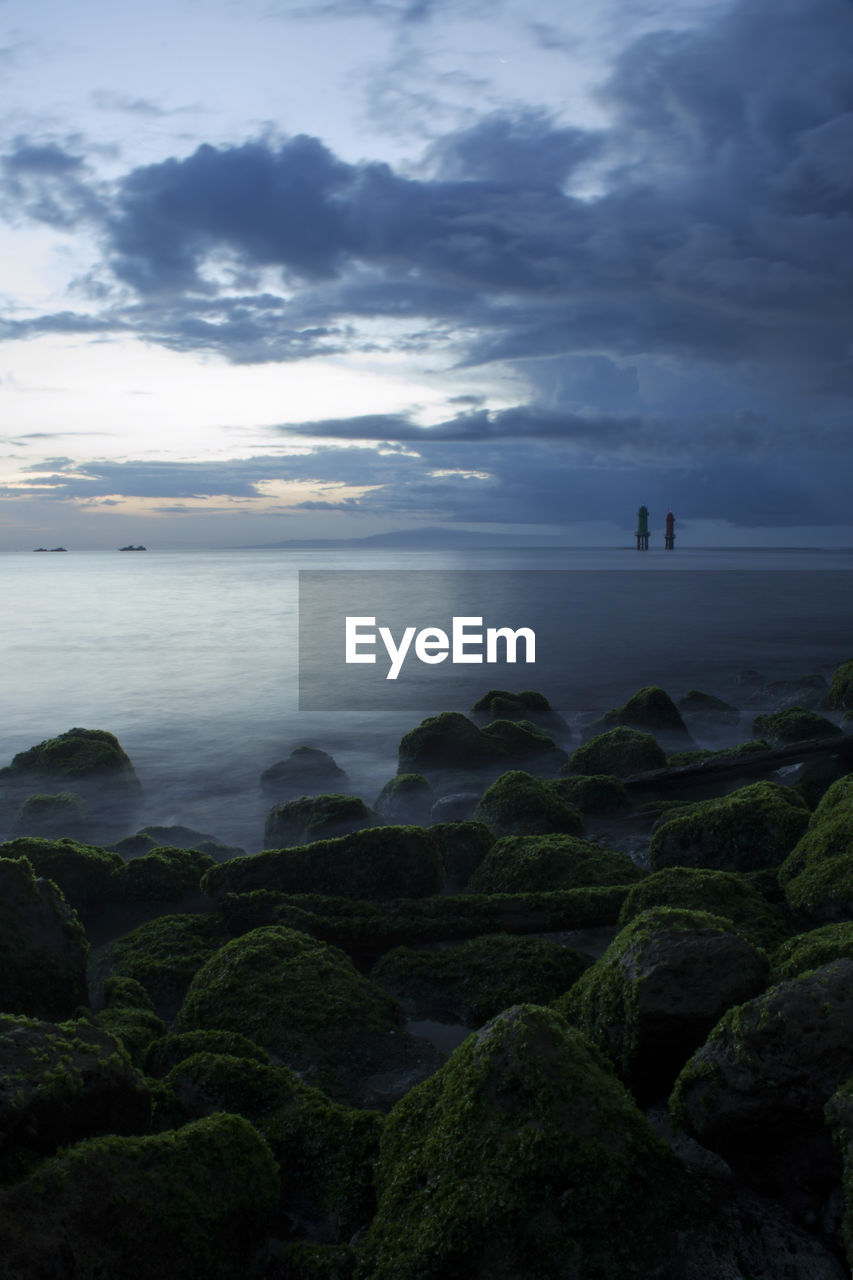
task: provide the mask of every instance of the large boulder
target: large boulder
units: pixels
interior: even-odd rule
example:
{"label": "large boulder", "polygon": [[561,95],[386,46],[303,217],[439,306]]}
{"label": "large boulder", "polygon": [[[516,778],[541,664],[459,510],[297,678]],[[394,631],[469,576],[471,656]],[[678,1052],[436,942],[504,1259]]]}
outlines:
{"label": "large boulder", "polygon": [[436,797],[431,785],[423,775],[415,773],[398,774],[387,782],[374,803],[374,809],[387,824],[407,824],[426,825],[430,820],[431,811],[436,801]]}
{"label": "large boulder", "polygon": [[434,1020],[443,1023],[461,1023],[474,1029],[510,1006],[521,1003],[547,1004],[570,988],[590,962],[578,952],[551,939],[495,934],[485,935],[435,952],[401,946],[385,954],[370,973],[373,980],[400,1002],[411,1018]]}
{"label": "large boulder", "polygon": [[572,773],[584,775],[607,774],[621,778],[666,767],[667,759],[665,752],[652,734],[624,726],[599,733],[573,752],[567,766]]}
{"label": "large boulder", "polygon": [[430,828],[430,834],[436,842],[447,880],[457,888],[464,888],[468,883],[472,874],[481,863],[495,842],[495,836],[484,823],[471,820],[436,822]]}
{"label": "large boulder", "polygon": [[347,783],[347,776],[328,753],[320,749],[304,745],[293,750],[288,758],[269,767],[261,775],[261,787],[282,800],[308,794],[339,792]]}
{"label": "large boulder", "polygon": [[117,1041],[102,1029],[83,1019],[60,1024],[4,1014],[0,1015],[0,1183],[21,1179],[37,1160],[83,1138],[106,1133],[136,1133],[146,1131],[151,1115],[150,1093],[143,1079],[131,1066]]}
{"label": "large boulder", "polygon": [[485,791],[474,813],[474,819],[485,824],[496,836],[542,834],[556,832],[583,835],[584,825],[581,813],[561,797],[552,785],[520,770],[513,770],[503,774]]}
{"label": "large boulder", "polygon": [[428,776],[450,772],[463,775],[467,772],[528,763],[546,771],[556,772],[567,759],[566,753],[555,744],[554,740],[530,721],[498,720],[482,729],[459,712],[444,712],[425,720],[401,739],[398,752],[398,773],[418,773]]}
{"label": "large boulder", "polygon": [[312,796],[304,796],[273,807],[267,814],[264,831],[264,847],[269,849],[305,845],[320,840],[337,837],[377,825],[378,817],[357,795],[325,794]]}
{"label": "large boulder", "polygon": [[689,740],[689,734],[680,711],[666,691],[658,686],[646,686],[631,697],[624,706],[612,709],[587,729],[587,734],[592,736],[616,727],[622,726],[651,733],[667,740]]}
{"label": "large boulder", "polygon": [[253,1123],[268,1144],[279,1166],[281,1207],[293,1229],[314,1241],[343,1242],[368,1225],[376,1204],[371,1177],[378,1154],[382,1117],[378,1112],[353,1109],[332,1102],[319,1091],[306,1085],[288,1068],[232,1054],[201,1051],[183,1059],[172,1068],[161,1084],[161,1111],[174,1126],[221,1111],[240,1115]]}
{"label": "large boulder", "polygon": [[760,992],[766,983],[769,965],[765,954],[734,930],[727,920],[699,911],[671,908],[653,908],[642,913],[623,928],[600,958],[554,1006],[607,1054],[620,1078],[644,1101],[666,1093],[680,1068],[726,1010]]}
{"label": "large boulder", "polygon": [[416,1040],[402,1031],[402,1012],[390,996],[361,975],[344,953],[307,935],[287,928],[273,926],[254,929],[222,947],[196,972],[177,1020],[177,1030],[211,1029],[237,1032],[248,1037],[335,1100],[359,1107],[396,1099],[405,1088],[435,1068],[439,1060],[428,1043]]}
{"label": "large boulder", "polygon": [[550,1280],[588,1280],[599,1277],[639,1280],[670,1255],[676,1234],[693,1211],[687,1177],[675,1156],[660,1142],[600,1054],[551,1010],[524,1004],[506,1011],[464,1042],[440,1071],[400,1102],[386,1120],[377,1175],[379,1209],[366,1238],[360,1274],[373,1280],[484,1280],[496,1277],[546,1277]]}
{"label": "large boulder", "polygon": [[481,696],[471,707],[471,716],[478,721],[530,721],[565,739],[571,736],[570,728],[559,714],[553,711],[546,697],[537,691],[521,691],[517,692],[493,689]]}
{"label": "large boulder", "polygon": [[711,726],[729,726],[738,725],[740,718],[740,712],[737,708],[717,697],[691,688],[688,693],[678,700],[677,708],[684,719],[702,727]]}
{"label": "large boulder", "polygon": [[140,983],[131,978],[113,977],[105,981],[101,994],[101,1007],[96,1017],[97,1025],[115,1037],[122,1045],[134,1065],[141,1068],[152,1044],[166,1034],[166,1026],[156,1013],[150,998]]}
{"label": "large boulder", "polygon": [[84,919],[116,896],[115,877],[123,872],[123,860],[117,853],[70,839],[51,839],[31,837],[20,837],[0,845],[0,858],[26,858],[32,865],[37,875],[50,879],[58,886],[66,899]]}
{"label": "large boulder", "polygon": [[[853,799],[848,798],[846,786],[839,788],[826,804],[819,807],[812,816],[811,824],[779,868],[778,876],[790,908],[803,918],[818,921],[853,919]],[[845,784],[847,780],[841,779],[834,785]]]}
{"label": "large boulder", "polygon": [[36,1172],[0,1195],[0,1253],[6,1273],[18,1280],[80,1280],[84,1277],[130,1277],[139,1280],[203,1277],[207,1280],[245,1280],[262,1258],[278,1199],[277,1171],[270,1149],[248,1120],[233,1114],[218,1114],[166,1133],[140,1137],[106,1136],[81,1142],[44,1163]]}
{"label": "large boulder", "polygon": [[538,892],[610,884],[632,884],[644,875],[627,854],[568,834],[504,836],[493,845],[471,878],[471,888],[480,893],[499,893]]}
{"label": "large boulder", "polygon": [[722,1155],[747,1182],[790,1203],[820,1205],[840,1176],[839,1162],[824,1123],[823,1108],[833,1093],[853,1074],[853,959],[845,958],[781,983],[740,1006],[729,1010],[683,1069],[674,1088],[670,1106],[678,1123],[703,1145]]}
{"label": "large boulder", "polygon": [[581,774],[568,774],[552,783],[554,790],[565,800],[585,814],[600,816],[609,816],[623,813],[631,808],[628,793],[621,779],[614,775],[602,774],[585,775]]}
{"label": "large boulder", "polygon": [[779,866],[808,826],[809,814],[802,798],[790,788],[774,783],[763,781],[741,788],[724,797],[688,805],[654,833],[649,846],[649,861],[655,870],[670,866],[691,866],[738,872],[746,872]]}
{"label": "large boulder", "polygon": [[85,804],[79,795],[69,791],[63,791],[59,793],[30,795],[20,806],[11,830],[11,836],[30,836],[34,837],[84,839],[88,833],[89,821]]}
{"label": "large boulder", "polygon": [[836,724],[817,713],[801,707],[790,707],[775,713],[755,717],[752,724],[753,733],[768,740],[775,746],[781,746],[796,742],[840,736],[844,732]]}
{"label": "large boulder", "polygon": [[828,924],[793,936],[781,943],[772,955],[772,975],[775,982],[793,978],[842,958],[853,958],[853,920]]}
{"label": "large boulder", "polygon": [[142,797],[142,788],[131,761],[115,736],[107,731],[74,728],[54,738],[48,739],[15,756],[10,765],[0,771],[0,785],[23,800],[28,793],[70,790],[79,795],[87,806],[90,818],[104,830],[126,828]]}
{"label": "large boulder", "polygon": [[257,888],[289,893],[316,893],[335,896],[381,900],[398,897],[418,898],[438,892],[444,876],[437,844],[429,830],[416,827],[382,827],[368,829],[337,838],[285,850],[265,850],[258,854],[230,860],[213,867],[206,873],[201,887],[216,899],[227,893],[243,893]]}
{"label": "large boulder", "polygon": [[0,858],[0,1012],[54,1020],[70,1017],[79,1006],[88,1004],[86,973],[89,945],[79,920],[54,883],[36,876],[28,860]]}

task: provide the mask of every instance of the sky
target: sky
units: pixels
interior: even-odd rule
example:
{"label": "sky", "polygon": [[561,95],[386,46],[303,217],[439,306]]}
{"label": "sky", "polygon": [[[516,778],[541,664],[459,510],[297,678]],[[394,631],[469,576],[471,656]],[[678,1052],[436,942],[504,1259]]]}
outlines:
{"label": "sky", "polygon": [[671,507],[681,545],[853,546],[853,0],[456,0],[149,0],[145,6],[92,0],[0,0],[0,550],[111,548],[129,541],[162,548],[227,547],[429,530],[568,546],[629,543],[643,502],[659,535]]}

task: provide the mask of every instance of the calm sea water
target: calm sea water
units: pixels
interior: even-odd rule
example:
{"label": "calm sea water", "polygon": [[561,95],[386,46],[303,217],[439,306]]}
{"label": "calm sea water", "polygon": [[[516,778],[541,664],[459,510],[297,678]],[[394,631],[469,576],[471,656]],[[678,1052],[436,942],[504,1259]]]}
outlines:
{"label": "calm sea water", "polygon": [[[40,555],[9,553],[0,556],[2,696],[0,760],[73,726],[109,729],[119,737],[147,790],[145,822],[188,824],[250,849],[260,848],[266,801],[258,789],[259,772],[304,742],[324,748],[347,770],[354,790],[370,801],[396,769],[396,743],[423,716],[444,709],[468,710],[450,694],[414,710],[299,712],[297,694],[297,577],[299,569],[411,570],[413,601],[417,596],[417,571],[484,570],[540,571],[577,569],[580,594],[570,650],[560,673],[550,669],[548,686],[528,674],[513,687],[539,687],[565,717],[619,704],[644,683],[662,683],[676,698],[692,687],[736,698],[738,672],[753,667],[768,679],[792,678],[813,671],[826,673],[853,654],[853,560],[849,551],[664,551],[556,550],[433,552],[226,551],[123,554],[113,552]],[[669,616],[672,594],[674,584],[686,619],[702,623],[685,649]],[[626,593],[613,588],[632,574],[631,627],[615,609]],[[508,681],[485,675],[481,691]]]}

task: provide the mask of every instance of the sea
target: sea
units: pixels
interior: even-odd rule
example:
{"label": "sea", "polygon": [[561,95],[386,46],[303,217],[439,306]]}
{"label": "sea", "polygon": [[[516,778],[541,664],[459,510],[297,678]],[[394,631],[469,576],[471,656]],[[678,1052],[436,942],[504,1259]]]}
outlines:
{"label": "sea", "polygon": [[[662,549],[639,553],[630,547],[435,551],[272,549],[0,554],[2,697],[0,765],[34,744],[74,727],[108,729],[120,739],[146,791],[139,824],[185,825],[251,852],[262,847],[264,816],[271,802],[258,785],[261,772],[302,744],[329,751],[348,775],[349,790],[371,802],[396,770],[398,739],[424,717],[445,710],[468,711],[474,699],[491,688],[539,689],[569,724],[578,725],[623,702],[644,684],[660,684],[676,699],[692,688],[721,696],[744,709],[741,725],[726,731],[731,742],[747,739],[762,684],[830,672],[853,655],[853,554],[848,550]],[[534,616],[550,640],[535,665],[452,668],[410,663],[405,678],[391,685],[381,668],[360,668],[374,683],[355,697],[352,668],[322,671],[318,698],[316,633],[300,628],[300,577],[322,586],[325,574],[336,592],[346,586],[367,616],[374,607],[365,592],[383,580],[394,584],[396,616],[424,626],[446,625],[440,605],[477,615],[483,589],[495,623],[521,627]],[[300,681],[300,630],[305,669],[313,662],[311,687]]]}

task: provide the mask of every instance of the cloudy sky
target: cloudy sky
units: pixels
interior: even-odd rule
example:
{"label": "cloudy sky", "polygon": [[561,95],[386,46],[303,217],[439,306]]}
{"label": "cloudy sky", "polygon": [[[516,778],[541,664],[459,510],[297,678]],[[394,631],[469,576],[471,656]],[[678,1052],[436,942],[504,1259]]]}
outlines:
{"label": "cloudy sky", "polygon": [[849,0],[417,0],[152,0],[141,6],[89,0],[0,0],[0,441],[0,548],[111,547],[128,539],[162,547],[251,544],[439,527],[580,545],[627,541],[640,501],[659,525],[671,505],[684,541],[700,544],[853,545],[853,3]]}

